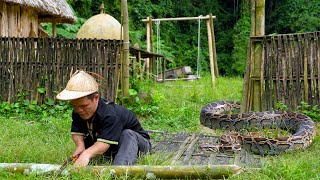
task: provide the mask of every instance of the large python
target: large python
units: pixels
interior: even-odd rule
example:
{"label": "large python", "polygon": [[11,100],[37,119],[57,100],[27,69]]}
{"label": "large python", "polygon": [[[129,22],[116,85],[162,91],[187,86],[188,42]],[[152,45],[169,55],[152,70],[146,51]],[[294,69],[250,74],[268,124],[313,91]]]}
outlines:
{"label": "large python", "polygon": [[[226,129],[236,131],[232,133],[226,133],[220,137],[219,150],[240,150],[242,146],[244,149],[249,150],[256,154],[265,155],[276,155],[283,152],[287,152],[307,148],[312,142],[315,136],[316,132],[315,124],[310,117],[300,113],[287,111],[282,111],[278,110],[261,112],[253,112],[238,114],[226,113],[241,109],[239,102],[229,101],[220,101],[207,104],[206,106],[202,108],[200,118],[201,124],[212,129]],[[292,134],[284,137],[266,138],[268,137],[256,137],[252,134],[246,135],[238,133],[238,131],[246,127],[251,127],[249,126],[261,128],[280,128],[288,131]]]}

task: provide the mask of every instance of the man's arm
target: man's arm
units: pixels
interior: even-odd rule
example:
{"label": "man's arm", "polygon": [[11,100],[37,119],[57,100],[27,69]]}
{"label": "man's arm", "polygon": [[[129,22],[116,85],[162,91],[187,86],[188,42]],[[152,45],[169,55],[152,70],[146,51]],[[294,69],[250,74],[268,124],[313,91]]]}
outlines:
{"label": "man's arm", "polygon": [[74,151],[73,156],[75,156],[81,154],[85,149],[84,136],[79,134],[72,134],[72,139],[76,146],[76,150]]}
{"label": "man's arm", "polygon": [[91,158],[102,154],[107,151],[110,146],[111,145],[101,142],[95,142],[92,146],[87,149],[86,149],[81,153],[79,157],[75,162],[74,166],[77,167],[83,167],[87,166]]}

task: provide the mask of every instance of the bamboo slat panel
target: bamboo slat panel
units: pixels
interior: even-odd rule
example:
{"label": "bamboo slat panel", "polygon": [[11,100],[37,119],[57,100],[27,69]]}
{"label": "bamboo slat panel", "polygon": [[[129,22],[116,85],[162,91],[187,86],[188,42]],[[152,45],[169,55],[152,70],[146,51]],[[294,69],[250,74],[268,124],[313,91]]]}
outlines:
{"label": "bamboo slat panel", "polygon": [[319,98],[320,100],[320,48],[319,50],[320,43],[320,39],[319,41],[320,32],[312,32],[312,33],[280,35],[259,37],[251,37],[252,41],[263,43],[264,51],[264,59],[260,68],[263,70],[261,78],[251,76],[249,80],[253,81],[260,80],[263,85],[264,83],[262,94],[262,106],[265,110],[274,109],[277,103],[281,102],[287,105],[289,109],[294,110],[299,106],[302,101],[307,103],[310,105],[320,105]]}
{"label": "bamboo slat panel", "polygon": [[[56,94],[62,90],[66,85],[70,77],[76,70],[81,69],[101,75],[102,78],[98,78],[100,85],[100,96],[115,101],[118,84],[120,42],[115,40],[99,40],[87,39],[81,40],[77,39],[47,38],[14,38],[4,37],[0,39],[0,101],[16,102],[20,96],[30,100],[36,100],[40,103],[44,102],[45,98],[55,99]],[[46,93],[39,93],[38,88],[44,88]]]}

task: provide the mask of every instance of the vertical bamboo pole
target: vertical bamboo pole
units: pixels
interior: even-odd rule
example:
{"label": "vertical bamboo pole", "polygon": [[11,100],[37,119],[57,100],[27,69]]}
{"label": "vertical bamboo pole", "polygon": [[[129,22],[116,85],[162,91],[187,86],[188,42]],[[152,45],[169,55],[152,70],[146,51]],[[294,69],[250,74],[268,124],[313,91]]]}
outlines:
{"label": "vertical bamboo pole", "polygon": [[53,22],[52,25],[52,37],[56,37],[56,22]]}
{"label": "vertical bamboo pole", "polygon": [[215,80],[214,64],[213,49],[212,37],[212,33],[210,25],[210,21],[208,20],[206,20],[207,29],[208,35],[208,39],[209,53],[209,57],[210,65],[211,75],[212,85],[214,84]]}
{"label": "vertical bamboo pole", "polygon": [[304,41],[303,52],[303,76],[304,92],[304,96],[303,101],[307,103],[309,103],[308,94],[308,88],[309,90],[308,81],[308,62],[307,55],[308,57],[307,50],[309,48],[308,39],[309,41],[308,34],[305,34],[305,36],[303,40]]}
{"label": "vertical bamboo pole", "polygon": [[138,69],[140,77],[140,81],[142,81],[142,70],[141,57],[141,51],[138,51],[138,56],[137,54],[138,62],[138,66],[139,64]]}
{"label": "vertical bamboo pole", "polygon": [[[246,70],[244,76],[244,81],[243,85],[242,98],[240,111],[241,113],[248,112],[251,108],[251,87],[252,83],[250,79],[252,71],[252,60],[253,60],[252,56],[253,52],[252,49],[253,43],[252,45],[251,39],[249,39],[247,47],[247,54]],[[255,32],[255,0],[251,0],[251,29],[250,36],[254,36]]]}
{"label": "vertical bamboo pole", "polygon": [[216,48],[215,39],[214,28],[213,21],[213,17],[212,13],[209,14],[210,28],[212,37],[211,38],[212,42],[213,54],[214,66],[215,76],[218,77],[219,77],[219,74],[217,60]]}
{"label": "vertical bamboo pole", "polygon": [[[254,80],[253,83],[253,92],[252,90],[253,96],[252,95],[253,101],[253,111],[261,111],[261,87],[262,89],[260,79],[261,74],[260,72],[264,70],[262,69],[261,68],[261,63],[263,56],[263,48],[262,43],[255,43],[254,46],[254,62],[253,77],[254,77],[260,80]],[[265,34],[265,0],[255,0],[255,30],[254,35],[257,36],[264,36]]]}
{"label": "vertical bamboo pole", "polygon": [[122,90],[123,96],[128,96],[129,94],[129,71],[129,22],[128,15],[127,0],[122,0],[121,3],[121,7],[123,15],[124,20],[123,21],[123,57],[122,55],[123,61],[122,60],[123,65],[122,67],[123,67],[122,71],[123,79],[122,84],[123,82],[123,88]]}
{"label": "vertical bamboo pole", "polygon": [[[150,41],[150,27],[149,23],[151,23],[153,22],[149,19],[152,17],[147,17],[148,22],[146,24],[146,47],[147,45],[146,49],[149,53],[150,51],[150,46],[151,48]],[[146,78],[148,78],[147,75],[148,77],[149,67],[149,58],[146,58],[145,62],[145,66]]]}
{"label": "vertical bamboo pole", "polygon": [[[153,52],[153,48],[152,35],[152,17],[150,16],[146,19],[148,19],[147,26],[147,51],[149,52]],[[146,61],[146,76],[149,80],[150,70],[150,58],[147,58]]]}

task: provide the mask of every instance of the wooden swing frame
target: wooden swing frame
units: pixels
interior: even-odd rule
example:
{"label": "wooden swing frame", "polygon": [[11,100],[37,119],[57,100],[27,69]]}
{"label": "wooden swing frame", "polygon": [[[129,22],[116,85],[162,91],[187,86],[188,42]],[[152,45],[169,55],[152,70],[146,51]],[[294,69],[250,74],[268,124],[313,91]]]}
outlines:
{"label": "wooden swing frame", "polygon": [[[215,78],[219,76],[217,63],[216,48],[214,32],[213,19],[217,18],[210,13],[209,15],[201,17],[186,17],[168,18],[164,18],[154,19],[150,16],[146,19],[141,20],[146,23],[147,33],[147,37],[146,42],[147,40],[147,51],[154,53],[154,47],[152,37],[153,39],[152,26],[152,22],[171,21],[176,21],[197,20],[206,20],[207,31],[208,35],[208,44],[209,54],[210,66],[212,85],[215,81]],[[146,70],[148,74],[150,71],[150,63],[148,59],[146,61]]]}

